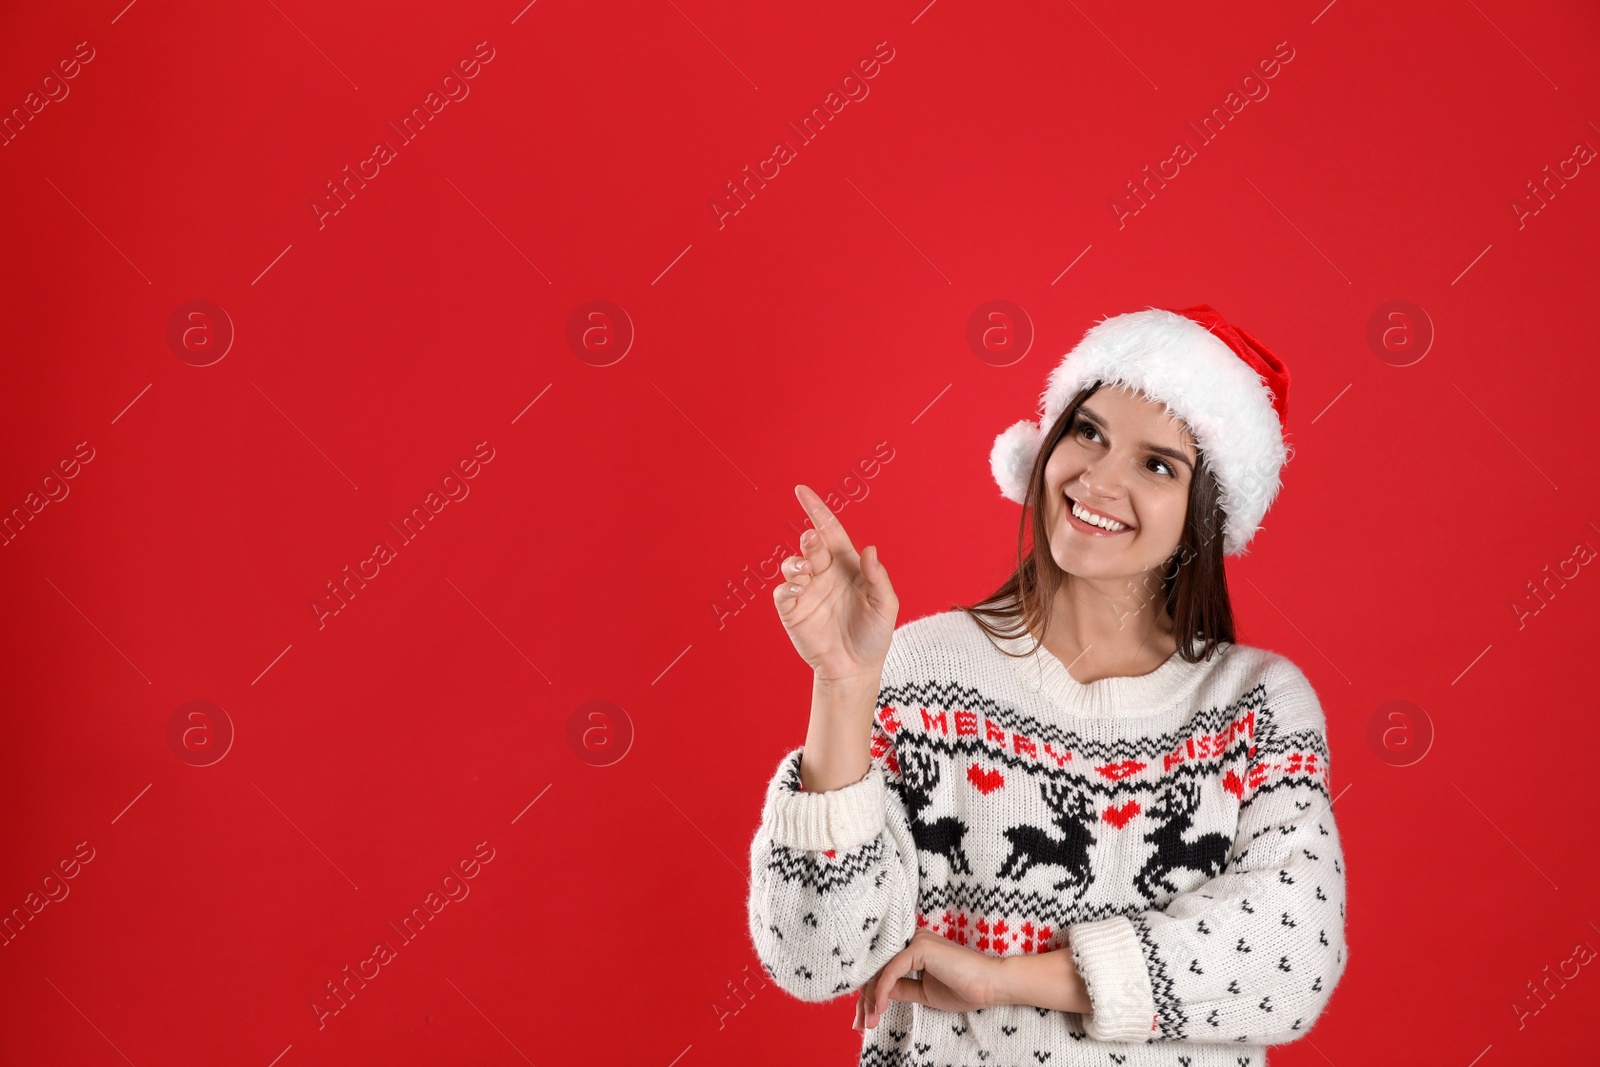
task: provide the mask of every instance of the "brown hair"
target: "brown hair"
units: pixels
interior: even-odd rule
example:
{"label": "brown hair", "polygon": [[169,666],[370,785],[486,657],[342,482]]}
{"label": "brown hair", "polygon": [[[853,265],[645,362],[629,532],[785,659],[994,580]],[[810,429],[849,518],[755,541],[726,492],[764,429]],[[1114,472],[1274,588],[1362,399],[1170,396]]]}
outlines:
{"label": "brown hair", "polygon": [[[1209,657],[1219,642],[1235,642],[1232,611],[1226,582],[1222,534],[1225,518],[1220,501],[1220,490],[1203,451],[1197,449],[1198,461],[1191,478],[1187,512],[1179,544],[1160,580],[1160,593],[1174,623],[1179,655],[1192,664]],[[1105,384],[1097,380],[1077,393],[1047,433],[1029,476],[1027,494],[1019,527],[1016,570],[998,590],[975,605],[951,605],[969,615],[991,637],[1019,638],[1026,632],[1047,634],[1054,598],[1066,575],[1051,555],[1043,508],[1038,505],[1045,488],[1045,469],[1050,456],[1071,425],[1079,407]],[[1021,624],[1003,633],[983,617]],[[1025,535],[1031,526],[1032,550],[1025,549]]]}

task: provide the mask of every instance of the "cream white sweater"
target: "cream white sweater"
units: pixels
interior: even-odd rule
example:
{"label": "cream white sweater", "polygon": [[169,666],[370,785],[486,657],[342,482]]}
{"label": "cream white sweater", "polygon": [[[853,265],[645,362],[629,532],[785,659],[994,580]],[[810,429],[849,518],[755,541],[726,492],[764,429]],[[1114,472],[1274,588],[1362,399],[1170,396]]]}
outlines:
{"label": "cream white sweater", "polygon": [[924,926],[983,954],[1005,956],[1069,949],[1088,988],[1093,1012],[1083,1015],[1019,1004],[957,1014],[895,1000],[863,1043],[860,1065],[1265,1067],[1265,1047],[1303,1037],[1326,1005],[1346,966],[1343,861],[1332,811],[1324,715],[1312,686],[1292,661],[1265,649],[1225,644],[1198,665],[1175,655],[1151,674],[1079,683],[1057,658],[1025,636],[999,645],[1029,658],[1008,659],[966,613],[951,609],[897,627],[885,663],[872,735],[872,765],[864,780],[833,791],[807,794],[799,785],[800,748],[785,754],[771,780],[750,852],[749,935],[772,981],[798,999],[818,1003],[856,992]]}

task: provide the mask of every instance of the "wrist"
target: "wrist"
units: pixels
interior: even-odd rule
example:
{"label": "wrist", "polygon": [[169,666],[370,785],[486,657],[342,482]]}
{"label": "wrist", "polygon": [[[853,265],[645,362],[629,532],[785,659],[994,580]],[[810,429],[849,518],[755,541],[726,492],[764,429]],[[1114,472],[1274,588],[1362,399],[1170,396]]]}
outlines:
{"label": "wrist", "polygon": [[1070,950],[1063,946],[1050,952],[1000,958],[992,988],[993,1004],[1022,1004],[1041,1008],[1087,1014],[1092,1010],[1086,987],[1073,962]]}
{"label": "wrist", "polygon": [[802,787],[809,792],[828,792],[861,781],[871,768],[871,744],[879,679],[864,680],[860,677],[825,678],[814,675],[812,706],[800,769]]}
{"label": "wrist", "polygon": [[882,663],[871,665],[856,674],[828,676],[814,670],[813,675],[814,693],[825,694],[842,698],[871,701],[879,691],[883,668]]}
{"label": "wrist", "polygon": [[989,1002],[982,1006],[986,1008],[1010,1004],[1024,1004],[1025,976],[1019,974],[1019,962],[1027,957],[1014,956],[997,958],[993,976],[989,989]]}

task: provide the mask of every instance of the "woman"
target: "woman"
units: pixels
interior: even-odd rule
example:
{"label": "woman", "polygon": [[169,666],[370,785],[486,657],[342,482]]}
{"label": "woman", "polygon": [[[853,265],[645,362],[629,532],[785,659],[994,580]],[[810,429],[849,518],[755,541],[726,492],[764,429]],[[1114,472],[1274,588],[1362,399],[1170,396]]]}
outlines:
{"label": "woman", "polygon": [[864,1031],[861,1063],[1216,1065],[1265,1065],[1267,1047],[1301,1037],[1323,1010],[1345,967],[1343,852],[1330,807],[1326,729],[1318,697],[1296,665],[1274,652],[1235,643],[1222,557],[1243,554],[1280,487],[1289,378],[1283,363],[1254,338],[1204,305],[1121,314],[1096,324],[1051,374],[1038,423],[1024,420],[996,438],[990,467],[1006,498],[1025,506],[1015,574],[986,601],[895,626],[899,603],[874,546],[858,554],[839,522],[806,486],[795,491],[813,521],[774,598],[795,647],[815,673],[806,745],[786,755],[771,780],[751,852],[750,937],[772,979],[807,1002],[857,992],[856,1027]]}

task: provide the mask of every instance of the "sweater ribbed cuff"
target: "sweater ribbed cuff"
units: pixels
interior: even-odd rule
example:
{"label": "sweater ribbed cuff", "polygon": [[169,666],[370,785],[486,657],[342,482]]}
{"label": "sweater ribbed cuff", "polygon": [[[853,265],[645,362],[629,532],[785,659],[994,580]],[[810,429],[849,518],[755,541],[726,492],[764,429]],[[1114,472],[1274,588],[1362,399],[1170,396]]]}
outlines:
{"label": "sweater ribbed cuff", "polygon": [[1151,1039],[1155,1020],[1155,1005],[1147,965],[1132,923],[1123,915],[1106,919],[1072,925],[1068,927],[1068,938],[1074,961],[1089,993],[1093,1012],[1082,1019],[1088,1036],[1101,1041],[1142,1042]]}
{"label": "sweater ribbed cuff", "polygon": [[874,764],[862,780],[835,790],[819,793],[797,791],[799,761],[804,749],[797,749],[785,758],[784,768],[771,780],[762,816],[763,827],[775,843],[794,849],[811,851],[850,850],[869,843],[881,833],[886,823],[886,786],[880,769]]}

